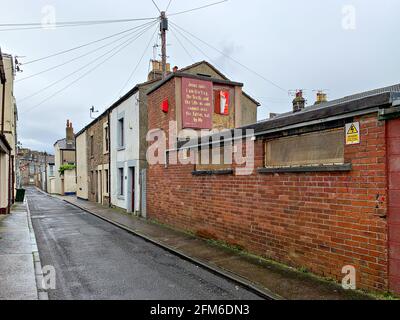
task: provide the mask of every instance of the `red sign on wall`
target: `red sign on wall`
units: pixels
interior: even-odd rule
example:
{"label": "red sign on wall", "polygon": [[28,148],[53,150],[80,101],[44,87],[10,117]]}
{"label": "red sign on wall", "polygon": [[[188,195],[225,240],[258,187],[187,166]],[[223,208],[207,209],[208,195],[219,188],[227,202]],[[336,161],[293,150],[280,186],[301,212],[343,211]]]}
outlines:
{"label": "red sign on wall", "polygon": [[225,90],[215,90],[214,93],[215,109],[215,113],[222,115],[229,115],[229,103],[230,95],[229,91]]}
{"label": "red sign on wall", "polygon": [[187,78],[182,78],[182,118],[183,128],[204,129],[212,129],[212,112],[213,114],[212,102],[213,82]]}

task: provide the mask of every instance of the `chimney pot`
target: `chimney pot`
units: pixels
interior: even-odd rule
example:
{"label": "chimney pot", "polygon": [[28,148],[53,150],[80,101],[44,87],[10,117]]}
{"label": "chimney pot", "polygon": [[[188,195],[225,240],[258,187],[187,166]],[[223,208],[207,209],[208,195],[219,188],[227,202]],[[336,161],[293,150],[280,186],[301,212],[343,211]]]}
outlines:
{"label": "chimney pot", "polygon": [[293,112],[298,112],[304,109],[305,108],[305,104],[306,100],[304,99],[302,90],[298,90],[296,93],[296,96],[293,101]]}
{"label": "chimney pot", "polygon": [[66,134],[66,139],[67,143],[70,143],[74,141],[74,132],[72,126],[72,121],[71,123],[68,119],[67,121]]}
{"label": "chimney pot", "polygon": [[320,104],[326,102],[327,102],[327,94],[321,91],[320,91],[316,93],[318,94],[317,95],[315,105]]}

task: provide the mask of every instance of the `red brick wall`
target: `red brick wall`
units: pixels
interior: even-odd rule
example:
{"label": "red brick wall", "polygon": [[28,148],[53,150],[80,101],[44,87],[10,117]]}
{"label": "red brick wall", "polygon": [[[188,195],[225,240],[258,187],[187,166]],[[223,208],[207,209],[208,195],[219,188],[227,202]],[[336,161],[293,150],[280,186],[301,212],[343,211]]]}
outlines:
{"label": "red brick wall", "polygon": [[[240,246],[251,252],[297,267],[304,267],[316,274],[334,278],[340,282],[343,277],[342,266],[353,265],[357,268],[357,287],[377,290],[388,290],[387,226],[386,221],[387,203],[385,123],[378,121],[375,115],[354,119],[361,124],[361,145],[345,146],[345,160],[353,165],[352,172],[263,174],[255,172],[250,176],[219,175],[209,176],[192,176],[193,165],[170,165],[167,169],[162,165],[150,166],[148,172],[148,217],[152,219],[205,236]],[[149,96],[149,129],[160,127],[166,129],[166,120],[172,118],[174,105],[170,102],[170,114],[160,116],[159,107],[163,98],[174,90],[172,81]],[[263,141],[255,141],[255,168],[263,167]]]}
{"label": "red brick wall", "polygon": [[389,240],[389,275],[390,289],[396,292],[400,293],[400,119],[388,121],[387,137],[388,145],[388,165],[389,187],[389,211],[388,218]]}

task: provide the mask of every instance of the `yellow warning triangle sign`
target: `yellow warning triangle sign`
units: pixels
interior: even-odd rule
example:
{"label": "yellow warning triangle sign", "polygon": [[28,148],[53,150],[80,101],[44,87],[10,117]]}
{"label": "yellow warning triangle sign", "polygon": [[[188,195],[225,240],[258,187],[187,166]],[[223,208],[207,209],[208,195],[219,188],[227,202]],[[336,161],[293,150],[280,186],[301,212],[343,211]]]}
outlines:
{"label": "yellow warning triangle sign", "polygon": [[358,131],[355,125],[353,123],[348,131],[348,134],[358,134]]}

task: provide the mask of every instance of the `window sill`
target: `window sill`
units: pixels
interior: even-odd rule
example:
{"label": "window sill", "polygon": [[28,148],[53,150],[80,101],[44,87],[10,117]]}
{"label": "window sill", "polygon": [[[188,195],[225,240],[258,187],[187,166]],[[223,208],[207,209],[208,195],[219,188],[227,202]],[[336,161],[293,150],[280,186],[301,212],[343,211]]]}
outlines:
{"label": "window sill", "polygon": [[124,151],[125,150],[125,146],[120,146],[122,147],[118,147],[117,150],[118,151]]}
{"label": "window sill", "polygon": [[229,175],[233,174],[233,170],[231,169],[227,169],[225,170],[210,170],[194,171],[193,170],[192,175],[197,176],[214,175]]}
{"label": "window sill", "polygon": [[352,170],[352,166],[351,162],[346,164],[334,165],[325,165],[309,166],[287,167],[265,168],[261,168],[257,169],[257,172],[261,174],[280,173],[288,173],[323,172],[343,172],[350,171]]}
{"label": "window sill", "polygon": [[125,197],[123,196],[117,196],[117,199],[120,200],[125,200]]}

